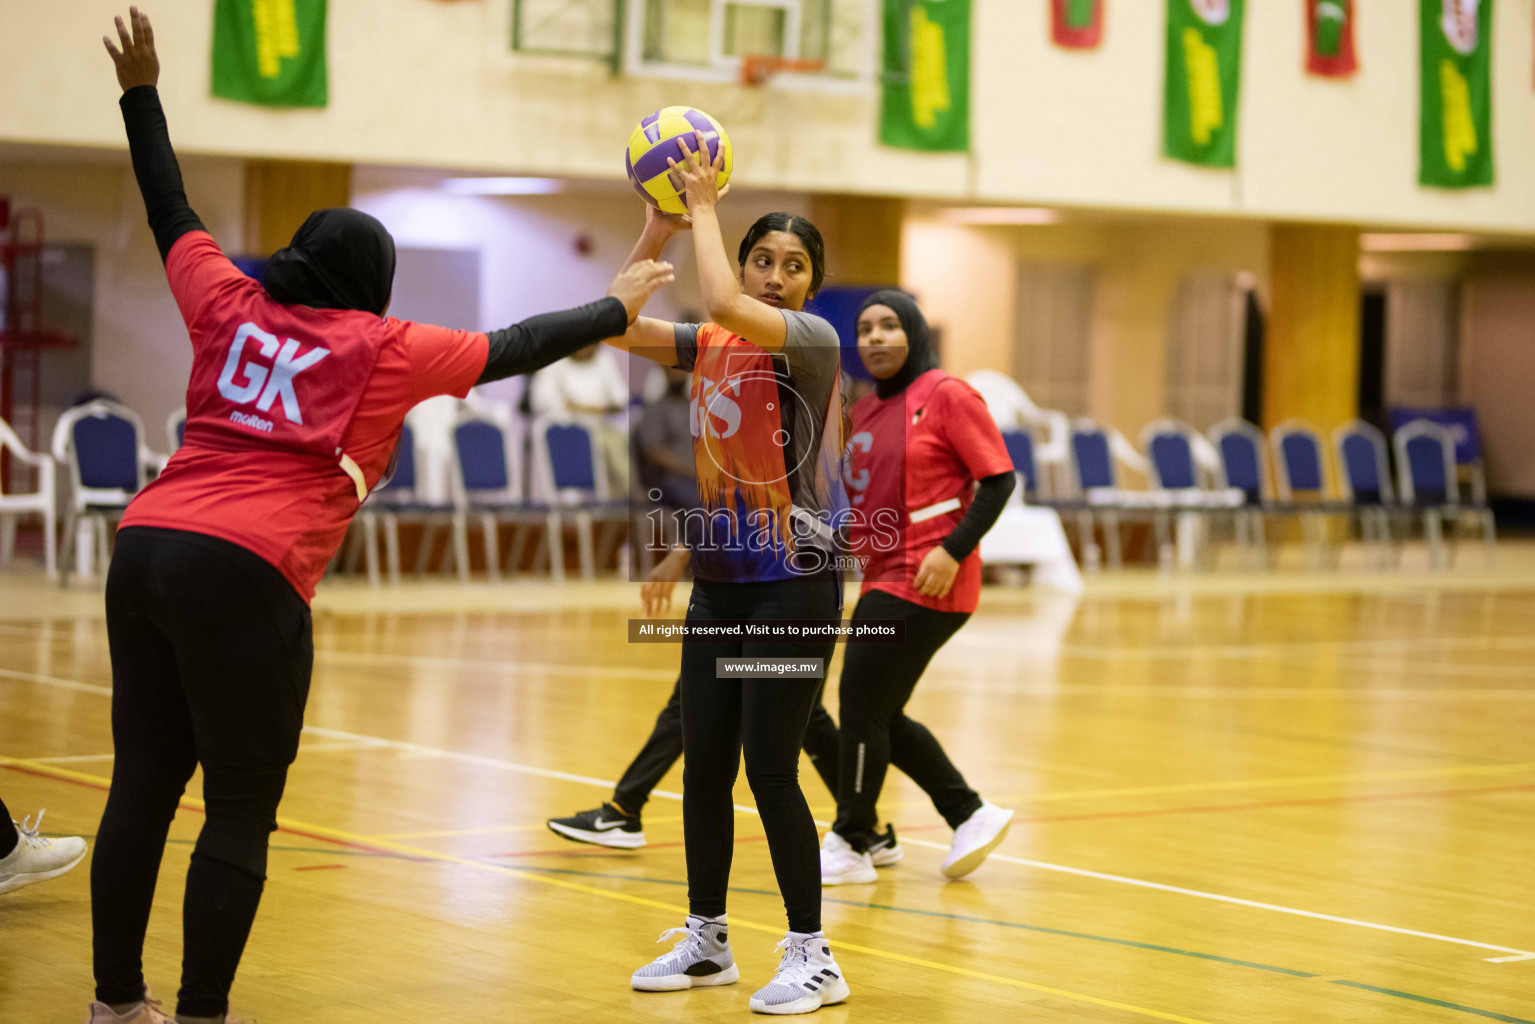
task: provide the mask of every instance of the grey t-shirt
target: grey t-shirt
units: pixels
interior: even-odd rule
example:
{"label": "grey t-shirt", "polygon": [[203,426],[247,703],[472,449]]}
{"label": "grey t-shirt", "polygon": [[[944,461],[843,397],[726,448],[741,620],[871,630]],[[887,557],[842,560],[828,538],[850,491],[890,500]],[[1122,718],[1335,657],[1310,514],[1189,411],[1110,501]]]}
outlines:
{"label": "grey t-shirt", "polygon": [[[787,329],[783,348],[771,356],[783,400],[779,404],[780,422],[789,442],[784,446],[785,465],[790,467],[790,496],[794,506],[823,518],[833,511],[826,489],[826,467],[840,464],[840,436],[827,437],[828,412],[834,399],[838,400],[836,415],[840,418],[840,339],[830,323],[818,316],[800,311],[782,310]],[[697,357],[700,324],[676,324],[674,332],[678,368],[693,371]]]}

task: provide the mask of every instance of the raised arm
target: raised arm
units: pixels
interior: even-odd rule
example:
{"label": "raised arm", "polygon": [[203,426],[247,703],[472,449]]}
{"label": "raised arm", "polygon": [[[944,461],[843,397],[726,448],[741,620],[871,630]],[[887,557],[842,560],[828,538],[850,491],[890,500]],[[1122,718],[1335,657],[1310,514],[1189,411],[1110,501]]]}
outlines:
{"label": "raised arm", "polygon": [[769,353],[783,349],[787,333],[787,324],[782,311],[744,293],[728,255],[716,211],[717,202],[729,192],[729,184],[722,190],[718,188],[718,175],[723,165],[723,149],[717,152],[712,163],[706,159],[707,148],[702,134],[696,136],[697,151],[689,150],[681,138],[677,141],[683,159],[670,161],[671,167],[683,178],[692,227],[699,280],[708,319]]}
{"label": "raised arm", "polygon": [[[673,326],[670,322],[648,317],[640,317],[635,319],[623,334],[604,339],[606,343],[621,350],[643,356],[664,365],[675,366],[677,362]],[[624,264],[624,270],[643,260],[657,260],[673,235],[680,231],[687,230],[690,225],[683,217],[664,213],[647,204],[644,230]]]}
{"label": "raised arm", "polygon": [[[613,281],[607,297],[589,304],[560,312],[539,315],[489,334],[489,353],[485,369],[477,383],[484,383],[538,370],[570,355],[591,344],[625,334],[637,321],[639,311],[654,292],[675,279],[672,265],[647,258],[629,262]],[[667,345],[672,346],[671,326],[667,324]]]}
{"label": "raised arm", "polygon": [[123,93],[120,100],[134,171],[162,260],[166,260],[174,243],[186,233],[206,229],[187,201],[178,164],[170,142],[165,116],[156,90],[159,68],[152,27],[147,16],[132,6],[127,26],[120,16],[115,21],[120,50],[108,36],[102,39],[116,66],[116,74]]}

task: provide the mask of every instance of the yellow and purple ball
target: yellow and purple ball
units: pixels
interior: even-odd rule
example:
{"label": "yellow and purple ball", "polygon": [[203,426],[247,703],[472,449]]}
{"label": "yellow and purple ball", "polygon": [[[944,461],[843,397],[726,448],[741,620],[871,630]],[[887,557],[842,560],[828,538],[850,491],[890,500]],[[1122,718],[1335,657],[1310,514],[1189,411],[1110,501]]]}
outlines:
{"label": "yellow and purple ball", "polygon": [[683,106],[672,106],[661,109],[643,119],[630,135],[626,153],[626,172],[637,193],[649,204],[666,213],[685,214],[687,209],[681,178],[670,167],[668,160],[682,161],[677,139],[681,138],[691,153],[699,149],[694,132],[702,133],[710,162],[723,149],[722,165],[717,180],[721,189],[730,181],[733,162],[731,143],[722,125],[703,111]]}

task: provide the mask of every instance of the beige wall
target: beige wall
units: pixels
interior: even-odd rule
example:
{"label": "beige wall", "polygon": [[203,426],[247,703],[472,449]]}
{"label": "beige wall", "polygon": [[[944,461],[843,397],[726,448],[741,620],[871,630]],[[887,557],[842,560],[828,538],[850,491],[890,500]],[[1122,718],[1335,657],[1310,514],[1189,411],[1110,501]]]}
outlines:
{"label": "beige wall", "polygon": [[1482,435],[1489,491],[1497,494],[1535,499],[1535,421],[1530,414],[1530,385],[1535,377],[1535,273],[1526,272],[1516,276],[1503,274],[1474,275],[1466,281],[1461,294],[1461,340],[1460,388],[1463,399],[1477,410]]}
{"label": "beige wall", "polygon": [[[91,375],[94,386],[115,392],[144,418],[151,448],[164,449],[164,424],[168,415],[183,404],[192,355],[187,333],[168,288],[138,190],[127,162],[24,162],[0,161],[0,194],[10,194],[15,208],[39,207],[44,213],[49,240],[90,243],[96,250]],[[193,157],[182,161],[190,203],[228,252],[239,252],[241,242],[243,163],[235,160]]]}
{"label": "beige wall", "polygon": [[943,329],[944,368],[962,375],[983,367],[1014,373],[1015,298],[1017,265],[1022,262],[1085,265],[1096,269],[1092,343],[1090,406],[1092,415],[1135,436],[1143,425],[1164,414],[1164,369],[1168,315],[1183,275],[1195,269],[1219,269],[1254,273],[1261,294],[1266,289],[1269,226],[1263,222],[1204,219],[1166,222],[1071,223],[1047,226],[976,227],[945,223],[936,215],[910,217],[903,242],[902,284],[919,297],[931,322]]}
{"label": "beige wall", "polygon": [[[1056,50],[1047,43],[1047,0],[975,0],[973,156],[905,154],[875,143],[877,96],[873,85],[839,95],[635,77],[612,79],[597,63],[511,55],[508,42],[511,0],[450,4],[403,0],[334,0],[330,6],[332,105],[325,111],[279,112],[214,100],[208,95],[211,4],[201,0],[170,0],[154,10],[165,67],[162,85],[176,142],[187,152],[467,168],[613,178],[620,174],[622,143],[637,117],[668,102],[699,105],[724,120],[736,144],[738,177],[742,184],[794,190],[877,193],[1377,224],[1415,224],[1535,232],[1535,91],[1530,88],[1535,0],[1500,0],[1495,9],[1497,187],[1453,194],[1416,186],[1417,11],[1408,0],[1362,4],[1359,32],[1362,71],[1345,83],[1304,76],[1301,10],[1290,2],[1249,3],[1238,172],[1207,171],[1170,163],[1159,156],[1163,50],[1160,0],[1114,3],[1102,51],[1087,55]],[[0,61],[0,140],[121,147],[114,77],[99,42],[121,0],[0,0],[7,38],[28,40]]]}

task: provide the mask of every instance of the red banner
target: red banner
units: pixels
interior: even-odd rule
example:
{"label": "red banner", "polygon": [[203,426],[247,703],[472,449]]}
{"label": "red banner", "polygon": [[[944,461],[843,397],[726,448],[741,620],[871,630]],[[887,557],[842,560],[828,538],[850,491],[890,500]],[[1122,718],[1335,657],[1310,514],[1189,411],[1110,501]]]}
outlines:
{"label": "red banner", "polygon": [[1307,20],[1307,71],[1314,75],[1329,77],[1346,77],[1352,75],[1358,68],[1354,39],[1355,0],[1304,0]]}
{"label": "red banner", "polygon": [[1054,44],[1069,49],[1097,49],[1102,39],[1105,0],[1052,0],[1052,35]]}

